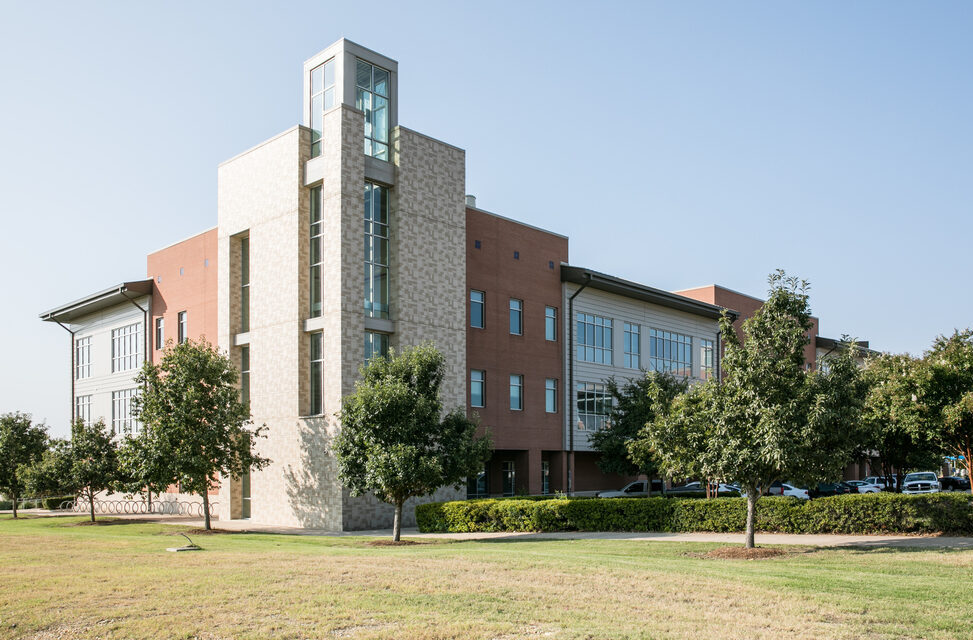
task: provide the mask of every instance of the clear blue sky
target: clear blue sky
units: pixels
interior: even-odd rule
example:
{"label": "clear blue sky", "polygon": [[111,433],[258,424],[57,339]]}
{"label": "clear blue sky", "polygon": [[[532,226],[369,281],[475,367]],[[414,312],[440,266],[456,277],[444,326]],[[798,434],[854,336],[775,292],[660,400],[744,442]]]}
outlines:
{"label": "clear blue sky", "polygon": [[571,262],[658,287],[672,290],[711,283],[762,296],[767,274],[779,266],[812,282],[812,307],[827,337],[849,333],[883,350],[921,353],[937,334],[973,324],[973,298],[970,294],[973,179],[973,3],[840,2],[500,3],[20,2],[0,0],[0,30],[0,258],[5,348],[0,369],[0,411],[26,410],[64,434],[69,413],[68,335],[57,326],[38,321],[37,313],[121,281],[144,277],[146,253],[216,224],[216,164],[301,121],[301,62],[343,35],[400,61],[400,123],[467,150],[467,191],[486,209],[571,236]]}

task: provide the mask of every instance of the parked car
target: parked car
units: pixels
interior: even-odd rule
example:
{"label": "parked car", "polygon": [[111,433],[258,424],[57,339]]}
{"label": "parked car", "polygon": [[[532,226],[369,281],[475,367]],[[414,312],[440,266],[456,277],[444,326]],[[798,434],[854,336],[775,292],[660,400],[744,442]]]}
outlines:
{"label": "parked car", "polygon": [[884,490],[884,484],[880,485],[862,480],[850,480],[845,483],[858,488],[858,493],[864,494],[869,493],[878,493]]}
{"label": "parked car", "polygon": [[851,492],[852,487],[841,482],[835,483],[820,483],[810,489],[810,496],[813,498],[839,495],[843,495]]}
{"label": "parked car", "polygon": [[903,485],[902,494],[909,494],[932,493],[939,492],[941,488],[937,474],[934,472],[917,472],[906,475]]}
{"label": "parked car", "polygon": [[[877,485],[877,486],[881,487],[881,490],[886,490],[886,483],[888,479],[886,476],[870,476],[863,479],[864,482]],[[898,480],[898,475],[893,475],[891,478],[892,485],[887,490],[891,491],[896,489],[896,485]]]}
{"label": "parked car", "polygon": [[[630,483],[619,490],[611,491],[603,491],[596,494],[597,497],[604,498],[627,497],[643,496],[647,495],[646,488],[646,484],[644,480],[638,480]],[[652,480],[652,488],[653,494],[661,494],[663,489],[663,484],[661,480]]]}
{"label": "parked car", "polygon": [[790,483],[778,482],[773,483],[769,488],[768,495],[791,496],[806,500],[810,498],[810,495],[808,489],[804,487],[799,487]]}
{"label": "parked car", "polygon": [[[702,482],[694,481],[687,484],[669,488],[664,492],[669,495],[673,495],[699,493],[705,493],[707,487]],[[739,488],[734,485],[722,483],[713,486],[718,487],[718,493],[727,493],[734,492],[739,493]]]}
{"label": "parked car", "polygon": [[971,487],[970,479],[956,476],[947,476],[939,478],[939,481],[942,491],[970,491]]}
{"label": "parked car", "polygon": [[856,494],[860,492],[857,486],[853,485],[845,481],[841,481],[837,483],[841,488],[844,493]]}

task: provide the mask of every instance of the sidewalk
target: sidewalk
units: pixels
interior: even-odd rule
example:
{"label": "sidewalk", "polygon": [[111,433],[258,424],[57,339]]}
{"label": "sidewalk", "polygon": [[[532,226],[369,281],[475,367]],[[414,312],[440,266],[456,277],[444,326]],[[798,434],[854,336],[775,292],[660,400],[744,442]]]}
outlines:
{"label": "sidewalk", "polygon": [[[579,540],[622,540],[660,542],[697,542],[739,544],[743,543],[743,533],[672,533],[650,532],[560,532],[538,533],[487,532],[465,533],[421,533],[415,528],[402,528],[402,536],[415,539],[451,539],[459,541],[482,541]],[[795,545],[829,547],[868,547],[973,550],[973,537],[890,535],[785,534],[759,533],[754,537],[757,545]],[[392,537],[392,529],[338,532],[316,529],[263,525],[244,520],[219,521],[211,520],[213,529],[254,533],[344,537],[349,536]],[[201,529],[205,525],[201,518],[157,514],[99,515],[103,517],[149,521]],[[30,514],[54,517],[71,514],[30,510]]]}

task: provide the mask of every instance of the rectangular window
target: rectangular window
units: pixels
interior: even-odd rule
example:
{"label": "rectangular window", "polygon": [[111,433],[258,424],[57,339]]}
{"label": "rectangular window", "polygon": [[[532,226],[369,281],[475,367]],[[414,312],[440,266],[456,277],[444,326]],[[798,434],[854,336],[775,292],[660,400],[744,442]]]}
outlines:
{"label": "rectangular window", "polygon": [[186,311],[182,311],[177,314],[178,334],[178,343],[181,344],[185,343],[188,339],[188,317]]}
{"label": "rectangular window", "polygon": [[470,402],[472,407],[485,407],[485,371],[481,370],[471,370],[470,387]]}
{"label": "rectangular window", "polygon": [[309,281],[310,291],[310,317],[319,317],[322,312],[322,265],[323,261],[322,252],[321,187],[315,187],[310,190],[310,225],[309,229],[310,241],[309,261],[310,267]]}
{"label": "rectangular window", "polygon": [[542,494],[546,495],[550,493],[550,462],[544,459],[541,463],[542,479]]}
{"label": "rectangular window", "polygon": [[488,476],[486,467],[475,475],[468,478],[467,495],[468,499],[484,498],[488,497]]}
{"label": "rectangular window", "polygon": [[248,345],[241,347],[241,375],[240,379],[241,389],[241,402],[248,407],[250,403],[250,349]]}
{"label": "rectangular window", "polygon": [[502,466],[503,496],[511,496],[515,495],[516,483],[515,465],[514,461],[503,461]]}
{"label": "rectangular window", "polygon": [[580,312],[576,314],[577,340],[576,354],[578,360],[611,365],[613,361],[612,347],[613,343],[613,320],[608,318]]}
{"label": "rectangular window", "polygon": [[364,361],[366,364],[377,358],[384,358],[388,356],[389,348],[389,335],[387,334],[366,331],[364,345]]}
{"label": "rectangular window", "polygon": [[517,335],[523,335],[523,301],[516,299],[510,299],[509,304],[509,328],[510,334]]}
{"label": "rectangular window", "polygon": [[364,187],[364,253],[365,257],[364,268],[365,292],[364,308],[366,317],[389,318],[390,309],[389,258],[389,195],[387,187],[367,182]]}
{"label": "rectangular window", "polygon": [[249,286],[250,282],[249,255],[249,238],[245,237],[241,239],[241,280],[240,284],[241,290],[241,326],[240,331],[244,333],[248,332],[250,328],[250,301]]}
{"label": "rectangular window", "polygon": [[523,375],[510,375],[510,410],[523,410]]}
{"label": "rectangular window", "polygon": [[365,117],[364,154],[382,160],[389,160],[390,80],[390,72],[358,58],[356,68],[356,108],[363,112]]}
{"label": "rectangular window", "polygon": [[549,341],[557,341],[557,308],[548,306],[549,307],[545,307],[545,339]]}
{"label": "rectangular window", "polygon": [[85,337],[76,339],[75,344],[75,375],[76,379],[81,379],[91,377],[91,356],[90,352],[91,346],[90,337]]}
{"label": "rectangular window", "polygon": [[112,430],[115,435],[132,434],[138,433],[139,426],[132,416],[131,409],[131,399],[136,395],[137,389],[127,389],[112,392]]}
{"label": "rectangular window", "polygon": [[547,378],[545,382],[545,400],[546,412],[551,413],[557,413],[557,379]]}
{"label": "rectangular window", "polygon": [[165,345],[164,317],[159,317],[155,319],[155,349],[164,349]]}
{"label": "rectangular window", "polygon": [[309,415],[318,415],[323,413],[323,356],[322,333],[319,332],[310,334],[310,384],[309,407]]}
{"label": "rectangular window", "polygon": [[612,401],[605,384],[595,383],[579,382],[577,386],[577,402],[578,420],[577,429],[595,431],[603,428],[611,411]]}
{"label": "rectangular window", "polygon": [[470,290],[470,309],[471,327],[476,328],[484,328],[485,324],[485,293],[481,291]]}
{"label": "rectangular window", "polygon": [[134,369],[141,365],[142,347],[142,328],[140,323],[135,323],[121,328],[112,330],[111,334],[112,344],[112,372],[126,371]]}
{"label": "rectangular window", "polygon": [[635,324],[623,323],[624,335],[624,367],[636,369],[640,368],[640,326]]}
{"label": "rectangular window", "polygon": [[667,372],[677,376],[688,377],[692,375],[692,337],[672,332],[655,329],[650,329],[650,370],[660,372]]}
{"label": "rectangular window", "polygon": [[81,420],[86,424],[91,425],[91,395],[84,395],[82,396],[77,396],[75,402],[75,420]]}
{"label": "rectangular window", "polygon": [[704,380],[709,380],[713,378],[715,374],[715,341],[706,339],[700,339],[700,378]]}
{"label": "rectangular window", "polygon": [[311,141],[311,158],[320,156],[323,122],[323,112],[335,106],[335,61],[332,59],[311,70],[310,74],[310,95],[311,100],[310,115]]}

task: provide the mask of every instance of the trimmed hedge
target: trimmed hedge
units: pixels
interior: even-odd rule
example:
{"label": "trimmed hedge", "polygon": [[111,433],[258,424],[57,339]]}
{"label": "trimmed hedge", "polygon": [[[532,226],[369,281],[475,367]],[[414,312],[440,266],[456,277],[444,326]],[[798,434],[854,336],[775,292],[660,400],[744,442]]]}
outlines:
{"label": "trimmed hedge", "polygon": [[[422,504],[416,507],[417,525],[422,532],[631,531],[686,532],[740,532],[745,528],[746,500],[742,498],[723,498],[708,500],[654,497],[602,499],[561,497],[546,500],[516,499],[486,499]],[[870,533],[940,533],[973,534],[973,500],[969,494],[946,493],[915,495],[881,494],[843,495],[806,501],[791,497],[762,497],[757,504],[757,529],[764,532],[865,534]]]}
{"label": "trimmed hedge", "polygon": [[0,510],[11,510],[12,508],[12,501],[10,500],[0,500]]}
{"label": "trimmed hedge", "polygon": [[67,501],[75,501],[75,496],[55,496],[42,499],[44,508],[51,510],[58,510],[62,504]]}

